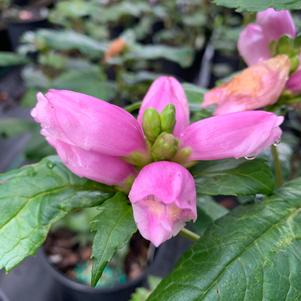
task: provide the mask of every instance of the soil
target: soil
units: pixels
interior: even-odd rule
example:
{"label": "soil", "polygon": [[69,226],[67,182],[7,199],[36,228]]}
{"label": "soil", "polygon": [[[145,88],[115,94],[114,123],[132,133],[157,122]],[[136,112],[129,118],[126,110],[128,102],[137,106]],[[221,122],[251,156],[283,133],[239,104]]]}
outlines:
{"label": "soil", "polygon": [[[53,266],[72,280],[86,284],[89,284],[89,279],[86,283],[78,276],[78,271],[82,269],[81,266],[87,265],[91,266],[91,244],[81,244],[74,233],[66,229],[60,229],[49,234],[44,246],[45,253],[48,257],[50,262]],[[112,261],[114,263],[109,265],[110,273],[116,278],[120,277],[115,275],[122,273],[125,276],[123,281],[114,278],[114,282],[121,283],[124,281],[133,280],[139,277],[144,271],[148,263],[150,255],[150,249],[149,242],[142,238],[138,231],[131,239],[128,247],[125,251],[125,254],[117,254]],[[110,282],[108,286],[112,286]]]}

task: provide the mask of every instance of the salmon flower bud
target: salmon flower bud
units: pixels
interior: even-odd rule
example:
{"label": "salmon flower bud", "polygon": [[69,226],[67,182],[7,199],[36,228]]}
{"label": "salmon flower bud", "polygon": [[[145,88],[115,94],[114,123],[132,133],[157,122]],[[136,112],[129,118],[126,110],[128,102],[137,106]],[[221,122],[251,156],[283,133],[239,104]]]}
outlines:
{"label": "salmon flower bud", "polygon": [[164,132],[168,133],[172,133],[175,125],[176,123],[176,109],[174,105],[172,104],[170,104],[166,106],[160,115],[161,123],[161,131]]}
{"label": "salmon flower bud", "polygon": [[169,160],[172,159],[177,152],[179,143],[177,139],[171,134],[163,132],[159,136],[156,140],[152,147],[151,152],[152,156],[155,161],[165,160]]}
{"label": "salmon flower bud", "polygon": [[182,131],[189,125],[189,111],[188,102],[184,91],[182,86],[175,78],[167,76],[162,76],[155,80],[152,84],[144,98],[138,115],[138,122],[142,124],[144,113],[146,109],[152,108],[161,114],[168,104],[174,105],[176,110],[175,115],[176,123],[173,130],[173,135],[179,136]]}
{"label": "salmon flower bud", "polygon": [[107,62],[111,59],[117,56],[118,56],[126,49],[127,45],[125,39],[121,37],[119,37],[111,42],[108,47],[108,48],[105,53],[104,57],[104,61]]}
{"label": "salmon flower bud", "polygon": [[279,55],[266,61],[263,61],[246,69],[232,79],[228,82],[207,92],[204,97],[204,102],[201,107],[207,107],[211,105],[216,105],[215,115],[220,115],[234,112],[257,109],[273,104],[277,101],[284,89],[289,76],[290,66],[290,61],[286,55]]}
{"label": "salmon flower bud", "polygon": [[150,108],[144,111],[143,120],[142,126],[144,131],[144,133],[149,142],[153,143],[159,135],[161,132],[161,122],[159,113],[154,109]]}
{"label": "salmon flower bud", "polygon": [[126,156],[135,151],[146,152],[147,149],[142,129],[135,118],[131,114],[119,107],[108,103],[97,98],[80,93],[64,90],[50,90],[44,95],[40,92],[37,96],[38,102],[36,106],[32,111],[33,118],[40,124],[42,129],[41,133],[47,138],[58,140],[70,145],[73,145],[87,151],[95,152],[112,156]]}
{"label": "salmon flower bud", "polygon": [[134,218],[141,235],[146,239],[151,241],[156,246],[158,246],[175,235],[184,227],[186,222],[192,220],[196,220],[197,215],[196,206],[196,192],[194,180],[192,176],[187,169],[176,163],[172,162],[160,161],[148,165],[143,168],[135,180],[129,194],[129,198],[133,207]]}
{"label": "salmon flower bud", "polygon": [[283,117],[280,117],[272,113],[263,111],[247,111],[211,117],[201,120],[192,124],[186,128],[181,137],[181,148],[190,148],[191,152],[189,159],[190,161],[199,160],[214,160],[232,158],[253,157],[257,155],[263,150],[280,140],[282,132],[279,126],[283,121]]}

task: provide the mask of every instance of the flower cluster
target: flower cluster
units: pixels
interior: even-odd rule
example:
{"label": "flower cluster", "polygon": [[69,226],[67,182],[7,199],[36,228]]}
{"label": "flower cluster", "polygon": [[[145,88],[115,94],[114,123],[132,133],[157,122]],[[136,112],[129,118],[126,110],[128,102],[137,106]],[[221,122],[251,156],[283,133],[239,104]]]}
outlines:
{"label": "flower cluster", "polygon": [[256,23],[251,23],[241,32],[238,43],[238,49],[242,57],[249,66],[249,67],[228,81],[206,93],[204,99],[203,107],[207,107],[212,105],[216,106],[214,114],[218,115],[248,110],[253,110],[275,104],[285,89],[293,94],[297,94],[301,92],[301,67],[299,67],[299,59],[301,51],[300,37],[296,37],[296,31],[294,23],[289,11],[277,11],[270,8],[257,14]]}
{"label": "flower cluster", "polygon": [[[50,90],[44,95],[40,93],[37,96],[38,102],[32,113],[33,118],[41,125],[41,133],[55,149],[66,166],[77,175],[110,185],[127,193],[133,208],[134,218],[141,234],[156,246],[175,235],[182,229],[187,221],[197,219],[195,181],[187,168],[199,160],[212,160],[253,156],[280,139],[281,131],[279,126],[284,119],[272,113],[261,111],[248,111],[207,118],[190,124],[188,102],[181,84],[174,77],[159,77],[151,86],[143,100],[137,119],[125,110],[94,97],[66,90]],[[286,62],[281,58],[284,67]]]}

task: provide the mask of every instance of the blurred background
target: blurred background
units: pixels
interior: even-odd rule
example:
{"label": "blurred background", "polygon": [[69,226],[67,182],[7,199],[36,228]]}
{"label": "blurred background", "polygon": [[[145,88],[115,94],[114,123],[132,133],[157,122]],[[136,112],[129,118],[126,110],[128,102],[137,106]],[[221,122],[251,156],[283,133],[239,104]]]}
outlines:
{"label": "blurred background", "polygon": [[[30,111],[36,102],[35,94],[39,91],[44,92],[51,88],[72,90],[88,94],[126,108],[135,113],[150,83],[159,75],[165,74],[172,75],[184,83],[192,111],[200,113],[200,90],[213,87],[218,81],[245,67],[237,52],[236,45],[239,34],[245,24],[254,19],[255,14],[241,14],[232,10],[216,6],[209,0],[64,0],[59,1],[51,0],[0,0],[0,173],[27,163],[36,162],[54,152],[39,133],[39,126],[30,118]],[[56,226],[56,230],[46,243],[45,251],[54,263],[65,273],[72,273],[71,278],[85,284],[89,283],[89,266],[82,263],[90,257],[91,234],[87,226],[89,218],[96,214],[91,210],[75,213]],[[34,281],[38,281],[43,269],[36,266],[32,272],[33,262],[31,258],[24,269],[13,273],[0,283],[10,295],[12,301],[21,300],[24,292],[21,288],[21,282],[30,291]],[[135,238],[131,246],[119,253],[115,259],[118,268],[109,268],[100,287],[110,285],[118,278],[123,284],[124,271],[119,271],[118,262],[125,257],[129,268],[132,250],[135,258],[141,256],[142,266],[154,256],[144,242],[136,249]],[[188,245],[187,241],[176,239],[167,243],[161,252],[160,260],[153,269],[155,275],[163,276],[169,272],[178,257]],[[300,156],[300,152],[293,154],[293,148],[300,144],[300,116],[292,111],[289,126],[292,132],[284,138],[290,143],[282,145],[282,160],[286,170],[299,168],[289,166],[292,156]],[[203,206],[210,212],[212,206],[219,206],[218,210],[214,207],[215,217],[202,213],[201,229],[236,205],[236,199],[223,197],[219,201],[224,206],[204,202]],[[44,291],[50,291],[50,278],[44,273],[47,288],[41,288],[36,297],[25,297],[25,301],[47,300]],[[50,295],[48,300],[97,300],[82,297]],[[29,283],[19,275],[28,271],[38,276],[32,278]],[[136,294],[136,301],[145,300],[146,292],[142,290]],[[296,26],[300,28],[301,20],[298,15],[294,15]],[[152,279],[149,286],[155,286],[158,280]],[[125,300],[107,297],[99,300]],[[54,249],[58,246],[64,250],[57,253]],[[58,253],[63,260],[56,262]],[[133,273],[144,274],[137,268]],[[15,284],[20,289],[13,293]]]}

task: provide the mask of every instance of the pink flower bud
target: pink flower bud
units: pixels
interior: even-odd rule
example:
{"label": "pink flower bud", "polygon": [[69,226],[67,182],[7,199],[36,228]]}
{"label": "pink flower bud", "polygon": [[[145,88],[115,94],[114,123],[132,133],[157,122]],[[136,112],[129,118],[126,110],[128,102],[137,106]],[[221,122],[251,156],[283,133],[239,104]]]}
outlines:
{"label": "pink flower bud", "polygon": [[284,89],[289,76],[290,62],[286,55],[279,55],[266,61],[263,61],[244,70],[228,82],[211,90],[205,94],[204,102],[201,107],[205,107],[215,104],[217,107],[214,114],[218,115],[247,110],[250,110],[264,107],[275,103],[278,99]]}
{"label": "pink flower bud", "polygon": [[196,193],[194,179],[187,169],[176,163],[164,161],[160,161],[145,166],[140,172],[134,182],[130,192],[129,197],[133,207],[134,217],[138,228],[142,236],[157,246],[174,236],[182,229],[187,221],[196,219],[197,215],[196,208]]}
{"label": "pink flower bud", "polygon": [[275,114],[263,111],[248,111],[244,112],[235,113],[212,117],[194,123],[187,127],[181,138],[183,148],[185,147],[191,149],[191,154],[188,160],[214,160],[230,158],[252,157],[257,155],[263,150],[279,140],[282,132],[279,126],[283,121],[283,117],[279,117]]}
{"label": "pink flower bud", "polygon": [[151,108],[156,109],[160,114],[168,104],[173,104],[176,109],[176,124],[173,133],[178,136],[189,124],[189,111],[188,102],[183,89],[181,85],[175,78],[166,76],[162,76],[155,80],[152,84],[144,98],[139,112],[138,118],[138,122],[142,125],[143,115],[146,109]]}
{"label": "pink flower bud", "polygon": [[258,63],[259,61],[269,59],[271,56],[269,48],[269,42],[266,38],[264,34],[263,30],[259,25],[255,24],[249,24],[240,34],[238,42],[238,49],[241,56],[248,65],[252,65]]}
{"label": "pink flower bud", "polygon": [[295,37],[296,33],[296,29],[291,15],[289,11],[285,10],[277,11],[271,8],[270,8],[257,14],[256,23],[251,24],[247,25],[245,29],[241,33],[238,42],[238,47],[240,54],[248,65],[254,64],[262,60],[268,59],[271,55],[269,47],[270,43],[279,39],[284,35]]}
{"label": "pink flower bud", "polygon": [[[286,88],[293,92],[293,93],[297,94],[301,93],[301,63],[299,63],[299,67],[296,72],[293,73],[290,77],[290,78],[287,83]],[[301,54],[299,57],[299,62],[301,62]]]}
{"label": "pink flower bud", "polygon": [[32,115],[35,120],[41,124],[42,129],[41,133],[47,138],[58,140],[67,144],[75,146],[84,150],[105,154],[112,156],[126,156],[135,151],[144,151],[146,147],[142,130],[136,119],[129,113],[119,107],[85,94],[64,90],[49,90],[45,95],[38,93],[37,97],[38,101],[37,105],[32,111]]}
{"label": "pink flower bud", "polygon": [[58,140],[48,137],[47,140],[55,149],[65,165],[75,174],[81,177],[83,177],[102,183],[109,185],[115,185],[122,186],[129,177],[135,175],[134,167],[117,157],[106,155],[96,152],[90,150],[88,151],[73,145],[68,144]]}

